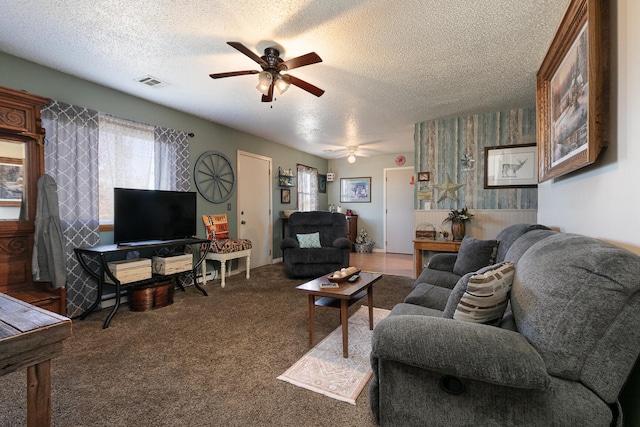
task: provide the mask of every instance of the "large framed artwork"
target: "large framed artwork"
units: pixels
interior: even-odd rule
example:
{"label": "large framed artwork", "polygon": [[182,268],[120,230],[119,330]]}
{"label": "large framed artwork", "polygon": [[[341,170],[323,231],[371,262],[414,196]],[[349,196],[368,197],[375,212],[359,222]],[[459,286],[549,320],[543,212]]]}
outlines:
{"label": "large framed artwork", "polygon": [[371,203],[371,177],[358,177],[356,178],[342,178],[341,183],[340,202],[345,203],[354,202]]}
{"label": "large framed artwork", "polygon": [[539,182],[561,176],[595,162],[608,140],[608,71],[609,67],[608,0],[572,0],[537,75],[537,101]]}
{"label": "large framed artwork", "polygon": [[537,187],[538,178],[537,173],[537,149],[536,144],[524,144],[520,145],[513,145],[485,147],[484,189],[499,188],[512,188]]}

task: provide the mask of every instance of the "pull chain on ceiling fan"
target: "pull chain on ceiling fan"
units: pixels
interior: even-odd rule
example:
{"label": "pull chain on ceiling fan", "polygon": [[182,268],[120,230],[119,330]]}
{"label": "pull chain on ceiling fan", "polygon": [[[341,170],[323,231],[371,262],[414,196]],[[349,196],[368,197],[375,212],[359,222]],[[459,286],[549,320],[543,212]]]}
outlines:
{"label": "pull chain on ceiling fan", "polygon": [[210,74],[211,78],[215,79],[252,74],[258,74],[258,84],[256,87],[262,94],[262,102],[271,102],[273,99],[273,94],[274,86],[281,95],[288,89],[291,84],[300,88],[318,97],[320,97],[325,91],[307,82],[288,74],[281,74],[281,72],[290,70],[304,66],[322,62],[322,59],[314,52],[285,61],[280,57],[280,53],[278,49],[271,47],[265,48],[263,57],[261,57],[239,42],[226,42],[231,46],[251,59],[260,65],[263,71],[253,70],[249,70]]}

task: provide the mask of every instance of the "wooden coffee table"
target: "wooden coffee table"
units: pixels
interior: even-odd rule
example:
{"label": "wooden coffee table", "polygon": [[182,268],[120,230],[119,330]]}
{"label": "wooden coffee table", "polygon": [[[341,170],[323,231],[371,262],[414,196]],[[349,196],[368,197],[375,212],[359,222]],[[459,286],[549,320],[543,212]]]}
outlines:
{"label": "wooden coffee table", "polygon": [[320,288],[321,283],[328,283],[327,275],[314,279],[295,288],[308,294],[309,326],[309,347],[313,347],[314,322],[316,306],[339,308],[340,312],[342,331],[343,353],[343,357],[348,358],[348,320],[347,311],[348,307],[355,303],[366,295],[368,296],[369,320],[369,327],[373,330],[373,302],[372,285],[382,277],[381,274],[365,272],[361,272],[357,281],[353,283],[345,282],[341,283],[339,288]]}

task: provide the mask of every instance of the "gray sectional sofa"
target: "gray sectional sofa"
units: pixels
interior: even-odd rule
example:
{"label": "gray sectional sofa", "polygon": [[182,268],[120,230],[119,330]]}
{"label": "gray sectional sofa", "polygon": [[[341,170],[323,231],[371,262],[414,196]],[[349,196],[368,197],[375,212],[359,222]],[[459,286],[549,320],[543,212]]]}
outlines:
{"label": "gray sectional sofa", "polygon": [[[390,315],[375,327],[372,340],[371,363],[374,375],[370,385],[370,405],[376,419],[381,426],[439,426],[470,425],[493,426],[598,426],[623,425],[619,395],[640,353],[640,257],[624,249],[590,237],[553,231],[536,225],[519,225],[505,231],[509,237],[502,242],[498,235],[498,252],[494,261],[500,263],[459,277],[452,290],[441,282],[436,286],[428,280],[441,281],[453,271],[425,268],[405,302],[394,307]],[[500,315],[496,326],[460,320],[455,316],[464,310],[460,296],[470,292],[471,284],[489,275],[507,270],[511,267],[512,284],[506,298],[504,315]]]}

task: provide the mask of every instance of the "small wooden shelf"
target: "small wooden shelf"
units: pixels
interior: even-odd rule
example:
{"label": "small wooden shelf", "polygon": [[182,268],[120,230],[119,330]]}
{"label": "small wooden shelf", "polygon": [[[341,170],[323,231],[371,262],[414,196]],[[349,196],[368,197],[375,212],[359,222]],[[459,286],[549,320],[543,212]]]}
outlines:
{"label": "small wooden shelf", "polygon": [[296,177],[291,169],[287,171],[286,171],[279,167],[278,170],[278,176],[279,186],[284,187],[292,187],[296,186]]}

